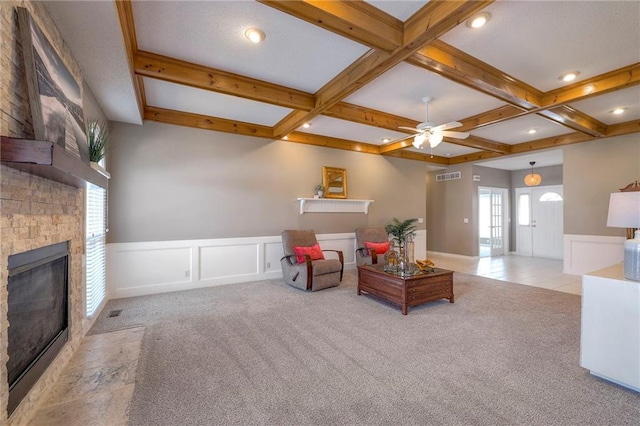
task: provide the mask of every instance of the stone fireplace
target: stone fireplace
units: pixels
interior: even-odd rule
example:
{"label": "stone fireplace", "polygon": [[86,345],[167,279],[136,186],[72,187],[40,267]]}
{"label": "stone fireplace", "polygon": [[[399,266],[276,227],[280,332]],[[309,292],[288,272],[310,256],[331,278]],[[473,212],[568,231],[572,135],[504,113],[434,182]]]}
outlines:
{"label": "stone fireplace", "polygon": [[[84,189],[37,176],[2,164],[0,168],[0,425],[28,424],[28,420],[41,399],[51,387],[68,361],[83,339],[85,323],[85,285],[83,261],[85,250],[84,226],[85,222],[85,194]],[[7,366],[9,333],[8,307],[9,256],[59,243],[68,242],[68,341],[10,416],[8,412],[9,391]],[[0,135],[17,138],[34,139],[34,135],[17,19],[16,7],[26,7],[47,36],[78,81],[82,81],[80,69],[55,27],[42,3],[25,0],[10,0],[0,2],[0,26],[2,30],[0,86]]]}

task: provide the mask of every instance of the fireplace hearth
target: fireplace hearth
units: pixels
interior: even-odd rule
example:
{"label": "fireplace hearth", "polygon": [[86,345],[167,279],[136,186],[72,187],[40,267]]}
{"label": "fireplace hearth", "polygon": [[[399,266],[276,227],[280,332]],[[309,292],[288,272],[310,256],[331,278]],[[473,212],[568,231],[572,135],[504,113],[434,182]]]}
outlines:
{"label": "fireplace hearth", "polygon": [[68,241],[9,256],[8,261],[8,350],[9,360],[7,364],[9,391],[8,414],[12,413],[64,346],[68,338],[69,241]]}

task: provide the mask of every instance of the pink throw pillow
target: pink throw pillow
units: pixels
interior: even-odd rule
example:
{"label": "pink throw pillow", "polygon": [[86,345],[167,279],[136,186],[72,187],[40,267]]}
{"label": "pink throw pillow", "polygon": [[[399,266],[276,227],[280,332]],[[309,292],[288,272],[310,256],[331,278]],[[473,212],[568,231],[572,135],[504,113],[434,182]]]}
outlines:
{"label": "pink throw pillow", "polygon": [[371,249],[375,249],[376,255],[381,255],[385,253],[389,250],[390,246],[390,242],[387,241],[382,243],[366,242],[365,243],[366,248]]}
{"label": "pink throw pillow", "polygon": [[304,254],[308,254],[312,260],[318,260],[325,259],[319,244],[315,244],[314,246],[304,246],[300,247],[296,246],[294,247],[294,251],[297,256],[298,263],[305,263],[305,259]]}

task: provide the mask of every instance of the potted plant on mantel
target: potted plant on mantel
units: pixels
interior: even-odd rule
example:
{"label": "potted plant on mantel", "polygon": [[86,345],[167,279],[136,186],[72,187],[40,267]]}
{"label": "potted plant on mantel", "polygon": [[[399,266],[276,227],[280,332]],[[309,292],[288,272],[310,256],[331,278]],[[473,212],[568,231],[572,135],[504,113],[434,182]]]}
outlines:
{"label": "potted plant on mantel", "polygon": [[324,193],[324,187],[322,184],[318,184],[315,188],[316,193],[316,197],[313,198],[322,198]]}
{"label": "potted plant on mantel", "polygon": [[89,153],[90,166],[97,171],[109,178],[110,175],[99,163],[106,155],[109,142],[110,132],[109,124],[97,119],[91,119],[87,125],[87,134]]}

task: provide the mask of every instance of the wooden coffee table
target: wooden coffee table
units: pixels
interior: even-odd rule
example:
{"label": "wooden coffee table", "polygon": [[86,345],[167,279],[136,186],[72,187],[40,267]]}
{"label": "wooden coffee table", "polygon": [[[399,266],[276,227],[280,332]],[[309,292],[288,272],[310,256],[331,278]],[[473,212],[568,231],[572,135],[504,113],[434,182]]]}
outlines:
{"label": "wooden coffee table", "polygon": [[454,303],[453,282],[453,271],[435,268],[434,272],[420,273],[408,276],[402,276],[398,274],[384,272],[382,264],[358,266],[358,278],[357,295],[364,293],[377,297],[400,307],[403,315],[407,315],[409,306],[415,306],[443,298],[448,299],[450,303]]}

